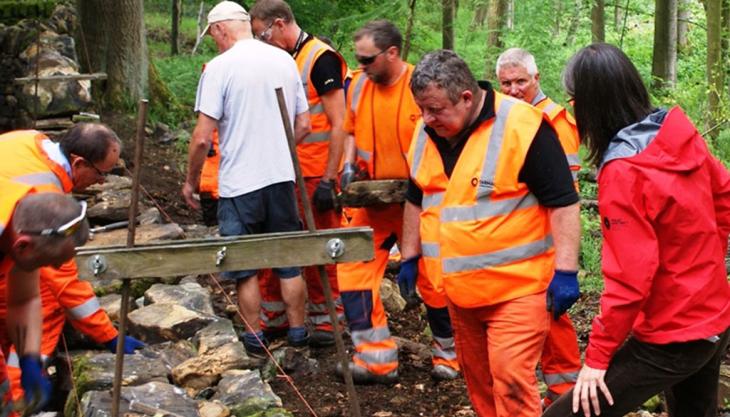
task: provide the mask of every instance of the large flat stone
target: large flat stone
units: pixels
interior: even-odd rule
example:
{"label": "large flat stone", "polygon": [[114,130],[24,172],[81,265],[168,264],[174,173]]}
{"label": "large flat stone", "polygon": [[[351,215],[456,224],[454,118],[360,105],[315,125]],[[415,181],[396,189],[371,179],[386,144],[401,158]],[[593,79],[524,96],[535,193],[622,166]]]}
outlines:
{"label": "large flat stone", "polygon": [[149,343],[158,343],[169,340],[176,341],[190,338],[197,332],[217,319],[213,316],[208,316],[175,304],[153,304],[131,312],[128,317],[130,332],[138,336],[142,340]]}
{"label": "large flat stone", "polygon": [[145,293],[145,304],[178,304],[188,309],[208,315],[214,315],[211,297],[209,290],[196,283],[185,283],[187,284],[176,285],[156,284],[149,288]]}
{"label": "large flat stone", "polygon": [[219,381],[223,373],[229,370],[248,368],[256,366],[259,362],[248,357],[241,342],[236,341],[208,351],[204,354],[187,360],[176,367],[172,371],[173,381],[178,385],[199,390],[212,385]]}

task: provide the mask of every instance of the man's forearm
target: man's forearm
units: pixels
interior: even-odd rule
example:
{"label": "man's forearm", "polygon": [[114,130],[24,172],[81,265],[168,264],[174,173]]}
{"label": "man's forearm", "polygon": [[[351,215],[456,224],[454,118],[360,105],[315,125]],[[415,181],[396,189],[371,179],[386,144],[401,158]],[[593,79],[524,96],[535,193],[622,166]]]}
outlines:
{"label": "man's forearm", "polygon": [[202,169],[211,144],[212,138],[203,136],[199,134],[197,136],[194,134],[190,142],[188,156],[188,169],[186,181],[196,187],[199,183]]}
{"label": "man's forearm", "polygon": [[408,259],[421,254],[420,231],[420,218],[421,208],[410,202],[406,201],[404,209],[403,224],[403,235],[401,241],[400,248],[401,254],[403,259]]}
{"label": "man's forearm", "polygon": [[549,215],[556,253],[555,262],[555,268],[561,270],[570,271],[574,271],[578,270],[578,256],[580,245],[580,235],[581,231],[580,216],[580,209],[579,202],[569,206],[549,209]]}
{"label": "man's forearm", "polygon": [[21,357],[28,354],[39,355],[41,342],[42,328],[42,308],[39,290],[39,270],[25,271],[14,267],[7,279],[7,332],[11,342],[15,345],[17,353]]}
{"label": "man's forearm", "polygon": [[341,128],[337,129],[333,127],[331,132],[328,150],[328,155],[327,166],[323,178],[325,180],[331,180],[336,179],[342,159],[345,142],[347,135]]}
{"label": "man's forearm", "polygon": [[355,139],[353,135],[347,133],[344,140],[343,153],[343,158],[342,156],[344,162],[354,163],[356,156],[356,150]]}
{"label": "man's forearm", "polygon": [[308,111],[296,115],[294,123],[294,135],[295,143],[297,144],[301,143],[304,139],[311,131],[311,125],[310,116]]}

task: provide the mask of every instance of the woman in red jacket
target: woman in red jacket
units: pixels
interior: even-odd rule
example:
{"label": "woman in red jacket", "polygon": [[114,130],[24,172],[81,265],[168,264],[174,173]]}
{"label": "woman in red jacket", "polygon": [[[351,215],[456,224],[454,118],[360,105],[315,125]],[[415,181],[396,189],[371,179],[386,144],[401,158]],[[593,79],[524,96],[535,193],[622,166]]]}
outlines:
{"label": "woman in red jacket", "polygon": [[636,68],[621,50],[608,44],[593,44],[579,51],[570,61],[564,74],[565,89],[575,100],[575,112],[578,129],[590,152],[589,157],[598,167],[599,208],[604,239],[602,261],[605,289],[601,299],[601,313],[594,319],[584,366],[573,391],[560,398],[543,416],[570,416],[581,409],[584,415],[623,416],[662,390],[666,393],[672,417],[712,417],[716,416],[719,368],[728,343],[730,320],[730,289],[724,262],[730,228],[730,175],[724,166],[710,154],[704,141],[692,123],[678,106],[669,110],[654,109]]}

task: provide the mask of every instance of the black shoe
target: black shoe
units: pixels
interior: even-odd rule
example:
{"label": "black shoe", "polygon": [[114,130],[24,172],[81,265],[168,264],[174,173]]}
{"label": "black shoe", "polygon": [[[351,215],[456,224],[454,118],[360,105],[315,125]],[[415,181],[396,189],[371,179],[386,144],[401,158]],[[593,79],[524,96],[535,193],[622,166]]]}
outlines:
{"label": "black shoe", "polygon": [[333,331],[315,329],[311,334],[309,340],[309,344],[313,347],[326,347],[335,345],[335,339]]}
{"label": "black shoe", "polygon": [[[386,374],[382,375],[375,374],[364,368],[355,364],[351,360],[348,364],[353,380],[354,384],[373,384],[375,383],[387,385],[391,385],[396,383],[398,379],[398,371],[396,369]],[[341,362],[338,362],[335,369],[335,372],[339,377],[344,378]]]}
{"label": "black shoe", "polygon": [[438,381],[451,380],[455,379],[459,377],[459,371],[446,365],[442,364],[437,364],[432,368],[431,373],[432,378]]}

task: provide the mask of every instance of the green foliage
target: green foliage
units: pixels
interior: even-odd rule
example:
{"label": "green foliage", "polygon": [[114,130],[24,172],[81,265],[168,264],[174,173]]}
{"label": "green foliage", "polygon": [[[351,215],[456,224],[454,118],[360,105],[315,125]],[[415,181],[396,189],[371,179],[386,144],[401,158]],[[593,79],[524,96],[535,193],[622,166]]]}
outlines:
{"label": "green foliage", "polygon": [[24,18],[40,18],[44,19],[49,17],[53,11],[55,7],[59,2],[58,0],[0,0],[0,21],[4,23],[13,23]]}
{"label": "green foliage", "polygon": [[603,288],[603,284],[601,270],[601,256],[602,240],[600,222],[600,218],[594,210],[582,209],[581,214],[582,233],[581,234],[581,244],[579,262],[580,269],[584,272],[581,282],[581,288],[583,292],[592,293],[600,293]]}

